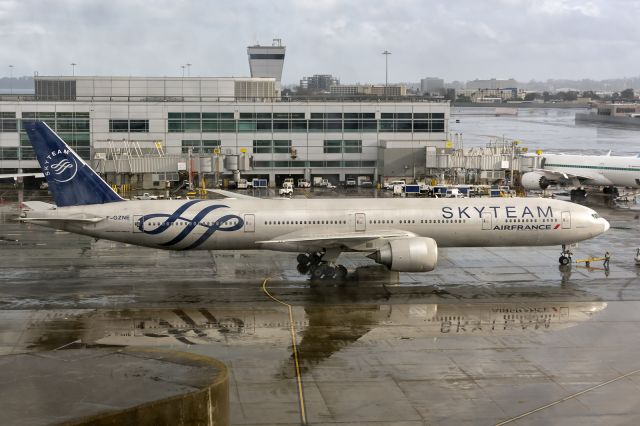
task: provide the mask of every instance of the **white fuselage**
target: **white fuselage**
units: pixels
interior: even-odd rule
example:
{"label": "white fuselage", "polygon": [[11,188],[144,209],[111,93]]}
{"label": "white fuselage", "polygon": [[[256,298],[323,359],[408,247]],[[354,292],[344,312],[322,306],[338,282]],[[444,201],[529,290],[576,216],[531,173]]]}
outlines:
{"label": "white fuselage", "polygon": [[[600,234],[608,229],[608,223],[589,208],[564,201],[530,198],[420,199],[344,199],[245,199],[126,201],[97,205],[65,207],[54,210],[30,212],[27,217],[39,218],[36,223],[94,237],[150,247],[177,250],[199,249],[208,250],[238,250],[263,248],[284,251],[309,251],[322,248],[322,237],[328,235],[373,234],[400,230],[417,236],[433,238],[440,247],[499,246],[535,246],[569,244],[591,238]],[[315,243],[270,245],[263,243],[288,235],[304,236],[308,241],[318,237]],[[93,218],[97,222],[46,220],[46,217],[64,217]],[[367,247],[345,247],[341,251],[367,251]]]}
{"label": "white fuselage", "polygon": [[546,154],[544,157],[543,169],[565,174],[571,176],[583,177],[580,180],[582,184],[598,186],[623,186],[636,188],[640,188],[640,157],[606,156],[572,155],[558,154]]}

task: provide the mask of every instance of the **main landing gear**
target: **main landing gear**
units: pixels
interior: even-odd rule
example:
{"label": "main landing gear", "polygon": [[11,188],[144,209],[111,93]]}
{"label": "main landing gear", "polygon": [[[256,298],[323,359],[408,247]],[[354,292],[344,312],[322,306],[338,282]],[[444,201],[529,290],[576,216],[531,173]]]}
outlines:
{"label": "main landing gear", "polygon": [[347,268],[342,265],[336,265],[333,261],[323,260],[327,252],[320,252],[308,254],[302,253],[297,256],[298,265],[296,266],[299,273],[304,275],[308,274],[312,280],[328,279],[326,280],[335,279],[343,280],[347,275]]}
{"label": "main landing gear", "polygon": [[573,253],[570,251],[570,247],[569,249],[566,244],[562,244],[562,250],[561,254],[559,258],[559,263],[562,265],[567,265],[571,262]]}

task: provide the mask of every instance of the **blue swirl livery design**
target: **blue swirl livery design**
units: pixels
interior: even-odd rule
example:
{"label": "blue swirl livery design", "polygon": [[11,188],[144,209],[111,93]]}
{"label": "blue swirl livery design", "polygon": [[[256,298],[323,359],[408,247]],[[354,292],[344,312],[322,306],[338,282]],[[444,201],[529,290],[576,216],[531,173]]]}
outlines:
{"label": "blue swirl livery design", "polygon": [[[209,239],[216,231],[229,232],[242,229],[244,225],[243,219],[236,215],[230,214],[224,215],[214,219],[204,220],[209,213],[221,208],[228,208],[227,205],[218,204],[208,206],[202,209],[191,218],[182,216],[189,208],[203,200],[194,200],[185,203],[171,214],[155,213],[144,215],[136,224],[137,228],[143,233],[151,235],[157,235],[162,234],[172,229],[176,229],[175,223],[186,223],[186,225],[180,227],[180,232],[170,240],[159,244],[161,247],[172,248],[184,241],[187,237],[193,233],[197,235],[195,231],[204,229],[204,232],[194,241],[185,247],[177,249],[180,250],[188,250],[193,249],[199,246]],[[161,218],[165,219],[153,228],[148,229],[144,226],[147,221]]]}

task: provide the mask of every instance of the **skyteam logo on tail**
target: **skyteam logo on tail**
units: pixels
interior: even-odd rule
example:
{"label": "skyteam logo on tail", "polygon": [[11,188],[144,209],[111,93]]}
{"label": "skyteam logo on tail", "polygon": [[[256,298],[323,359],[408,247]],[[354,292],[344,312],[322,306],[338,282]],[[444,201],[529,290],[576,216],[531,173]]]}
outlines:
{"label": "skyteam logo on tail", "polygon": [[56,181],[62,183],[71,181],[76,175],[78,171],[78,166],[76,161],[67,148],[63,150],[53,151],[46,157],[43,168],[44,176],[51,176]]}

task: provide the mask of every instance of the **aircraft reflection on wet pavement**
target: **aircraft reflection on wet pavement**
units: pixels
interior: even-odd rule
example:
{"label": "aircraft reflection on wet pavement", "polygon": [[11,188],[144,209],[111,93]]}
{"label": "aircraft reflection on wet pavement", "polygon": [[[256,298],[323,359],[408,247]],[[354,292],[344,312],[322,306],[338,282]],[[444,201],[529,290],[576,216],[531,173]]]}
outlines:
{"label": "aircraft reflection on wet pavement", "polygon": [[[58,311],[7,311],[3,315],[14,315],[13,323],[21,322],[28,329],[8,331],[12,319],[6,320],[1,339],[12,344],[15,352],[54,349],[68,343],[80,341],[84,344],[136,346],[187,345],[215,345],[219,343],[236,346],[268,344],[288,347],[290,343],[289,318],[285,307],[235,308],[215,306],[203,306],[198,308],[180,309],[72,310]],[[387,326],[402,327],[402,338],[418,338],[454,335],[492,335],[550,331],[570,327],[589,319],[607,307],[607,302],[570,301],[562,302],[521,301],[516,303],[468,303],[314,305],[293,307],[294,326],[299,334],[298,351],[303,364],[309,366],[356,342],[373,330]]]}

